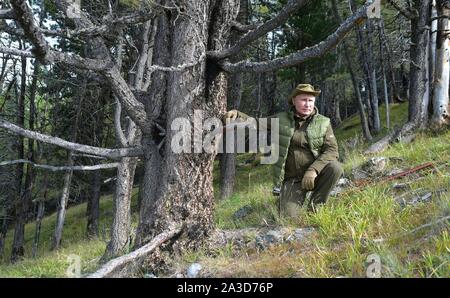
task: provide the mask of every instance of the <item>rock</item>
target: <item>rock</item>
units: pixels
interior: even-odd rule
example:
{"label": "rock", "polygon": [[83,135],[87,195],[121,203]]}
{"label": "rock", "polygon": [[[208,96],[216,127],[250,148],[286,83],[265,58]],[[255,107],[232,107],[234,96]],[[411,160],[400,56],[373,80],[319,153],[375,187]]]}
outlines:
{"label": "rock", "polygon": [[367,179],[369,178],[369,174],[366,172],[360,169],[352,169],[352,172],[353,180],[362,180]]}
{"label": "rock", "polygon": [[157,278],[157,276],[152,273],[146,273],[145,275],[144,273],[144,278]]}
{"label": "rock", "polygon": [[201,264],[197,263],[194,263],[190,265],[190,266],[187,270],[187,277],[190,278],[196,278],[201,270],[202,268]]}
{"label": "rock", "polygon": [[283,234],[279,231],[275,230],[271,230],[266,233],[261,235],[258,235],[255,240],[255,243],[258,248],[263,249],[264,249],[272,245],[282,243],[283,241]]}
{"label": "rock", "polygon": [[363,166],[363,168],[366,172],[371,173],[380,173],[384,171],[388,162],[388,158],[384,157],[372,157],[374,158],[370,158]]}
{"label": "rock", "polygon": [[236,211],[233,215],[233,220],[239,220],[244,218],[248,215],[253,212],[253,208],[249,205],[245,205]]}
{"label": "rock", "polygon": [[351,184],[350,180],[346,178],[340,178],[335,187],[331,192],[330,194],[331,196],[335,196],[341,193],[344,189],[348,188]]}
{"label": "rock", "polygon": [[302,242],[307,238],[314,232],[314,228],[297,228],[299,229],[295,229],[294,233],[287,237],[286,241],[293,242],[291,241]]}
{"label": "rock", "polygon": [[393,183],[395,184],[391,187],[395,190],[402,190],[409,189],[412,187],[409,184],[405,183]]}

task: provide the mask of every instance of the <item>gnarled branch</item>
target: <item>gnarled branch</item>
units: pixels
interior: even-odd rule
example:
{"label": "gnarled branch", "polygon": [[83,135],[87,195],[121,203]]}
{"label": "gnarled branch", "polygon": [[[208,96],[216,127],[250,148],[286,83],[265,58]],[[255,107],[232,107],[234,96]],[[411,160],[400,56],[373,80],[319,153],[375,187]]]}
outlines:
{"label": "gnarled branch", "polygon": [[291,14],[304,5],[309,1],[305,0],[290,0],[283,8],[277,16],[259,26],[255,29],[249,32],[242,37],[235,45],[230,48],[226,49],[222,51],[212,51],[207,53],[208,57],[215,59],[223,59],[239,53],[243,48],[264,35],[268,32],[281,25],[288,19]]}
{"label": "gnarled branch", "polygon": [[63,148],[79,152],[101,156],[113,159],[118,159],[122,157],[131,156],[143,156],[143,151],[141,147],[123,148],[111,149],[95,147],[71,142],[69,142],[60,138],[47,135],[25,129],[11,123],[0,118],[0,127],[8,130],[16,134],[29,138],[34,139],[46,143],[56,145]]}
{"label": "gnarled branch", "polygon": [[319,57],[338,44],[353,27],[369,17],[367,16],[372,14],[372,2],[368,2],[339,26],[337,30],[323,41],[311,47],[308,47],[290,55],[272,60],[271,61],[257,62],[242,61],[234,64],[233,63],[225,62],[220,63],[220,64],[224,70],[231,73],[236,72],[268,72],[283,68],[294,66],[312,58]]}

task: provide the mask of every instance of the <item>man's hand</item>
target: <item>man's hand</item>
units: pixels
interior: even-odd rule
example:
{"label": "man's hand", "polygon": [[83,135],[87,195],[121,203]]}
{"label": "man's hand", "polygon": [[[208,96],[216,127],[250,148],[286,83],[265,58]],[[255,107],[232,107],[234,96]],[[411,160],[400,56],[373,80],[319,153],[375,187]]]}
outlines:
{"label": "man's hand", "polygon": [[314,182],[317,175],[316,171],[313,169],[308,169],[304,175],[301,184],[303,189],[309,191],[314,189]]}
{"label": "man's hand", "polygon": [[222,119],[223,123],[227,123],[227,119],[229,119],[228,121],[230,122],[236,120],[236,119],[238,116],[238,111],[236,110],[231,110],[227,112],[226,112]]}

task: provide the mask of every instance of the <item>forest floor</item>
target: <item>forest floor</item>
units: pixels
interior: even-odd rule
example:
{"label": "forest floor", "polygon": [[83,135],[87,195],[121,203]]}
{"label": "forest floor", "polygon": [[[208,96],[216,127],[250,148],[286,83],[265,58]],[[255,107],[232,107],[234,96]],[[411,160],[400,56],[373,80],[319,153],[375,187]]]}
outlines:
{"label": "forest floor", "polygon": [[[371,275],[386,277],[450,277],[450,238],[449,234],[450,198],[450,131],[436,132],[420,132],[411,143],[396,143],[380,154],[370,156],[363,153],[368,144],[362,142],[359,117],[356,115],[345,120],[335,132],[340,144],[340,151],[347,184],[324,205],[312,212],[303,211],[297,220],[288,220],[279,217],[277,207],[278,198],[272,195],[271,169],[252,160],[252,154],[238,155],[236,190],[232,197],[223,201],[216,200],[216,225],[219,230],[240,231],[250,230],[264,233],[242,245],[231,244],[212,250],[187,251],[173,260],[172,270],[164,276],[185,276],[187,268],[195,262],[201,265],[199,276],[218,277],[365,277]],[[4,256],[0,261],[0,277],[65,277],[75,257],[80,259],[83,275],[96,270],[107,243],[112,216],[112,195],[101,198],[100,237],[96,239],[86,239],[86,204],[81,204],[68,209],[61,249],[53,252],[49,250],[55,222],[55,214],[45,218],[42,224],[41,238],[36,259],[30,256],[34,235],[34,222],[26,225],[26,258],[14,264],[8,264],[13,232],[9,230]],[[405,123],[407,116],[407,104],[393,104],[391,108],[391,127]],[[395,180],[381,181],[385,177],[432,161],[433,166]],[[293,234],[305,230],[312,231],[305,236],[287,239],[279,233],[281,228]],[[375,157],[382,163],[369,170],[364,167]],[[364,178],[365,171],[372,171],[364,180],[364,187],[358,184],[357,178]],[[132,211],[136,211],[137,193],[134,189]],[[260,241],[268,235],[275,235],[276,241]],[[384,106],[380,110],[382,124],[385,125]],[[133,227],[137,225],[137,212],[133,212]],[[218,181],[214,181],[215,194],[219,193]],[[381,138],[388,130],[384,128],[377,138]],[[214,177],[218,177],[217,163],[214,170]]]}

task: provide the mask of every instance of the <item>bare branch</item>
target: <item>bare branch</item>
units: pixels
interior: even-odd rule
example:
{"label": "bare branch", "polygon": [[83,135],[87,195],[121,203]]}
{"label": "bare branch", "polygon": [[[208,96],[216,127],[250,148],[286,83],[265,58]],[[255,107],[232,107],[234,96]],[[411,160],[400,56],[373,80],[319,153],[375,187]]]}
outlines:
{"label": "bare branch", "polygon": [[11,55],[24,57],[31,58],[35,58],[34,54],[31,51],[23,50],[16,49],[14,48],[0,47],[0,53],[11,54]]}
{"label": "bare branch", "polygon": [[44,169],[52,171],[65,171],[70,170],[77,171],[75,170],[84,171],[90,171],[104,169],[116,168],[118,165],[118,163],[109,163],[97,165],[85,166],[53,166],[49,165],[37,164],[31,161],[22,159],[17,160],[7,161],[0,162],[0,166],[3,166],[24,163],[29,164],[36,168]]}
{"label": "bare branch", "polygon": [[103,25],[97,26],[91,26],[77,29],[73,30],[69,29],[55,30],[51,30],[41,29],[41,32],[47,35],[52,36],[58,36],[66,38],[81,37],[94,37],[98,36],[105,35],[115,30],[118,25],[127,25],[143,23],[148,21],[155,17],[159,13],[156,10],[151,12],[145,11],[139,11],[133,14],[113,19],[109,19],[105,20]]}
{"label": "bare branch", "polygon": [[100,278],[120,276],[121,271],[126,271],[126,266],[132,263],[136,263],[141,259],[146,257],[162,244],[180,233],[182,229],[181,224],[180,226],[172,227],[168,230],[156,236],[151,242],[132,252],[126,255],[113,259],[107,263],[97,271],[87,276],[89,278]]}
{"label": "bare branch", "polygon": [[404,8],[398,4],[397,4],[395,0],[388,0],[387,2],[390,4],[401,14],[408,19],[412,20],[416,18],[417,18],[417,14],[412,11],[405,8]]}
{"label": "bare branch", "polygon": [[37,26],[34,21],[34,17],[30,7],[28,5],[27,1],[23,0],[9,0],[12,6],[16,15],[16,19],[24,31],[25,36],[29,38],[32,43],[34,47],[32,51],[37,57],[40,61],[44,62],[48,61],[47,57],[49,46],[47,42]]}
{"label": "bare branch", "polygon": [[120,101],[117,98],[116,100],[116,104],[114,114],[114,121],[116,138],[118,142],[121,146],[126,146],[128,142],[123,132],[121,124],[121,111],[122,109]]}
{"label": "bare branch", "polygon": [[272,60],[271,61],[257,62],[242,61],[234,64],[227,62],[220,63],[223,69],[228,72],[268,72],[297,65],[312,58],[319,57],[338,44],[353,27],[367,18],[372,2],[368,2],[355,13],[342,23],[334,33],[329,36],[323,41],[311,47],[308,47],[290,55]]}
{"label": "bare branch", "polygon": [[234,22],[231,22],[231,27],[237,31],[242,32],[247,32],[251,30],[254,30],[260,26],[262,25],[260,24],[242,24],[236,21],[232,21]]}
{"label": "bare branch", "polygon": [[15,18],[15,14],[13,10],[11,9],[0,9],[0,19],[13,19]]}
{"label": "bare branch", "polygon": [[118,159],[122,157],[131,156],[143,156],[143,151],[141,147],[120,148],[114,149],[101,148],[69,142],[60,138],[51,136],[28,130],[27,130],[0,118],[0,127],[8,130],[16,134],[29,138],[37,140],[42,142],[51,144],[70,150],[101,156],[113,159]]}
{"label": "bare branch", "polygon": [[305,0],[289,0],[289,1],[279,13],[279,14],[270,20],[259,26],[254,30],[249,32],[240,39],[235,45],[230,48],[226,49],[222,51],[212,51],[208,52],[208,57],[215,59],[222,59],[238,54],[241,50],[252,42],[256,40],[264,35],[268,32],[281,25],[288,19],[291,14],[304,5],[309,1]]}

